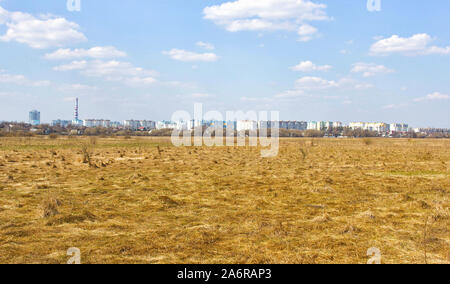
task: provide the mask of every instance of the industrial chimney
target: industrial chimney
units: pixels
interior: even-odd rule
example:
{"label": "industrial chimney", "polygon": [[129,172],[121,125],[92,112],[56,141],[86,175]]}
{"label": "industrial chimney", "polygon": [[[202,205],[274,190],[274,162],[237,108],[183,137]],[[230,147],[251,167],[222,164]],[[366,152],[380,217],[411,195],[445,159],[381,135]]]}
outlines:
{"label": "industrial chimney", "polygon": [[76,98],[75,113],[75,121],[79,121],[79,102],[78,98]]}

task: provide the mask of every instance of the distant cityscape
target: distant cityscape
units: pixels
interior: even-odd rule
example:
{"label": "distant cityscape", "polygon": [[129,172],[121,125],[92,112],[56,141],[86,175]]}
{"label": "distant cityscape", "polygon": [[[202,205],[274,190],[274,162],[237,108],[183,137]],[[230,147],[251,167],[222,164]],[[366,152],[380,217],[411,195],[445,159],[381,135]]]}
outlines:
{"label": "distant cityscape", "polygon": [[[426,128],[413,128],[405,123],[363,122],[353,122],[346,124],[341,122],[319,121],[256,121],[248,120],[226,121],[207,121],[203,120],[179,121],[170,121],[134,120],[114,121],[102,119],[87,119],[81,120],[79,117],[79,101],[77,97],[75,103],[74,120],[53,120],[50,125],[54,127],[66,128],[71,127],[101,128],[124,129],[134,131],[148,131],[168,129],[185,130],[191,130],[197,127],[201,127],[221,129],[230,129],[236,131],[255,131],[261,129],[268,129],[277,128],[286,130],[303,131],[325,131],[348,129],[375,132],[382,136],[387,137],[394,134],[411,133],[411,132],[421,134],[443,133],[450,134],[450,129]],[[29,124],[33,126],[37,126],[41,124],[40,117],[41,113],[37,110],[33,110],[29,112]]]}

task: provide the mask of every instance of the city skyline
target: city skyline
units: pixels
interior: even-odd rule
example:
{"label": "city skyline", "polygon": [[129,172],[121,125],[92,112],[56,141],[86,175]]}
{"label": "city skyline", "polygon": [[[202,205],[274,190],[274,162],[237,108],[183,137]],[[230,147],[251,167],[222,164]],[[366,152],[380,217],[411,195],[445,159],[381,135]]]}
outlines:
{"label": "city skyline", "polygon": [[[153,129],[157,129],[156,125],[159,123],[179,123],[179,120],[165,119],[161,120],[147,119],[134,119],[116,120],[100,118],[89,118],[79,119],[79,98],[75,98],[74,116],[72,120],[59,118],[50,120],[52,122],[41,122],[41,112],[35,109],[28,112],[28,123],[34,126],[44,124],[66,126],[72,125],[75,126],[96,127],[117,127],[122,126],[127,127],[127,124],[136,122],[153,123]],[[319,128],[317,127],[310,127],[311,124],[321,125],[322,124],[339,124],[339,127],[345,127],[354,128],[355,123],[363,125],[368,124],[384,124],[388,127],[391,125],[396,125],[400,124],[403,129],[410,129],[408,130],[403,130],[400,132],[406,132],[415,129],[407,124],[408,123],[390,122],[384,122],[380,121],[374,122],[363,122],[361,121],[357,122],[353,121],[345,122],[339,120],[335,121],[317,120],[316,121],[310,120],[284,120],[280,119],[276,120],[263,120],[259,119],[253,120],[249,119],[245,120],[241,119],[228,120],[200,119],[191,119],[192,122],[200,122],[217,121],[228,122],[232,121],[237,122],[241,121],[256,122],[280,122],[280,128],[289,128],[281,126],[282,123],[287,123],[291,122],[307,124],[309,126],[298,130],[309,130]],[[245,116],[252,112],[251,110],[248,114],[242,113]],[[17,122],[26,123],[25,121],[15,121]],[[430,126],[429,129],[438,128]],[[420,129],[424,127],[416,127],[416,129]],[[364,128],[359,126],[355,128]],[[440,128],[444,130],[449,128]],[[257,128],[260,128],[259,123]],[[407,128],[403,127],[404,124]]]}
{"label": "city skyline", "polygon": [[140,1],[128,3],[117,1],[82,1],[81,12],[67,11],[66,1],[40,1],[36,3],[2,0],[0,4],[0,51],[2,58],[0,65],[0,121],[26,121],[30,110],[36,109],[41,112],[41,121],[48,123],[56,119],[73,119],[73,108],[76,96],[80,98],[80,117],[116,121],[131,119],[169,120],[174,111],[182,110],[191,111],[195,102],[202,102],[207,110],[225,111],[278,110],[281,120],[322,121],[379,121],[407,123],[415,127],[450,128],[448,111],[450,104],[449,74],[450,36],[446,30],[447,14],[450,4],[445,1],[400,3],[383,0],[380,12],[367,11],[367,1],[290,0],[266,1],[266,5],[246,0],[212,1]]}

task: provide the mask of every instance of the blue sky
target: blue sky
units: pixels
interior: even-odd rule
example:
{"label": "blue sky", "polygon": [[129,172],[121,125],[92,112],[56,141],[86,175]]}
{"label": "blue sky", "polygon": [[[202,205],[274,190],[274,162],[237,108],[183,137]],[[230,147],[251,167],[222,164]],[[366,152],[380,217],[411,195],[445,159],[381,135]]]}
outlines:
{"label": "blue sky", "polygon": [[0,0],[0,120],[26,121],[29,109],[39,109],[42,114],[42,120],[48,122],[54,119],[73,119],[73,97],[80,97],[80,118],[102,118],[114,120],[135,119],[168,120],[176,110],[193,111],[194,102],[203,102],[205,110],[231,111],[236,110],[278,110],[283,120],[308,120],[405,122],[415,127],[450,127],[450,66],[449,1],[381,0],[381,12],[367,11],[367,0],[267,0],[261,1],[239,0],[220,1],[198,0],[129,0],[81,0],[81,12],[67,11],[66,0]]}

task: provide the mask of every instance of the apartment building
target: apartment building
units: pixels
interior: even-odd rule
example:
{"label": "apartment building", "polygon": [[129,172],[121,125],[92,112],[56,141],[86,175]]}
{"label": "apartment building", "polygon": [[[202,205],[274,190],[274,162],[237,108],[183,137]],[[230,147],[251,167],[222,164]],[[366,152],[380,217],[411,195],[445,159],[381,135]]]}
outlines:
{"label": "apartment building", "polygon": [[389,124],[389,132],[392,133],[401,133],[408,132],[409,130],[409,126],[410,125],[406,124],[399,123]]}
{"label": "apartment building", "polygon": [[389,125],[385,123],[379,122],[381,123],[375,123],[357,122],[353,122],[349,124],[349,128],[353,129],[354,130],[359,129],[367,131],[372,131],[380,133],[384,133],[389,131]]}
{"label": "apartment building", "polygon": [[236,130],[239,131],[253,131],[258,129],[258,124],[256,121],[244,120],[240,120],[242,121],[237,121],[236,126]]}
{"label": "apartment building", "polygon": [[109,128],[110,126],[110,120],[96,119],[87,119],[83,121],[83,126],[86,127],[90,128],[99,127]]}

